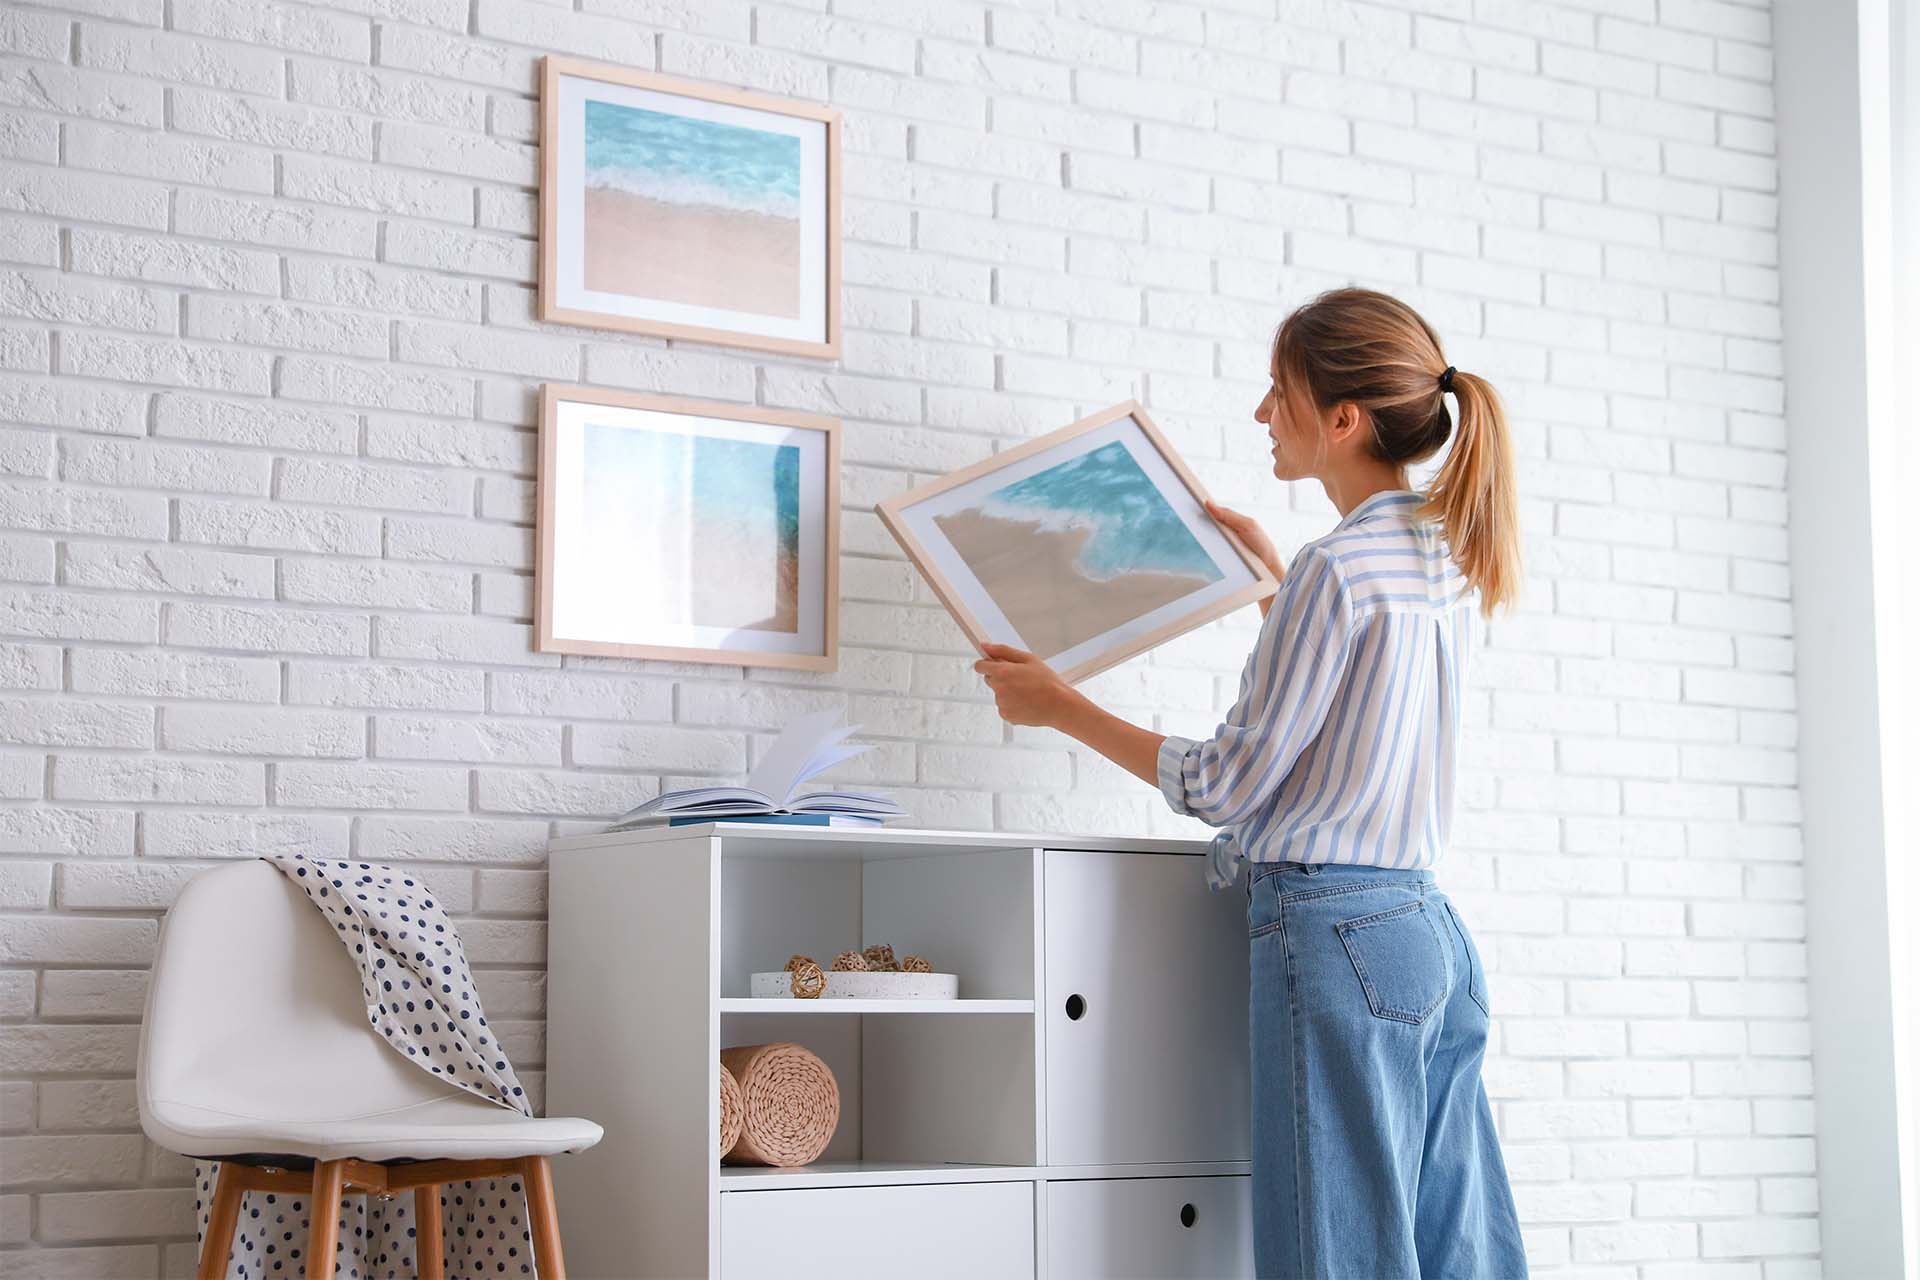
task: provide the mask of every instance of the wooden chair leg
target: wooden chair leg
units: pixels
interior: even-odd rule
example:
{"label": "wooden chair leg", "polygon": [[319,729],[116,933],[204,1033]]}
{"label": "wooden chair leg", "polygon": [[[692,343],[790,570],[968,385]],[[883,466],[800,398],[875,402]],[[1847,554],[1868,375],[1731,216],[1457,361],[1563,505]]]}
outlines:
{"label": "wooden chair leg", "polygon": [[309,1280],[329,1280],[334,1271],[338,1240],[340,1204],[344,1189],[346,1160],[315,1162],[309,1206],[310,1224],[304,1272]]}
{"label": "wooden chair leg", "polygon": [[419,1280],[443,1280],[444,1276],[441,1199],[440,1185],[427,1185],[415,1188],[414,1203],[416,1226],[416,1269]]}
{"label": "wooden chair leg", "polygon": [[549,1161],[546,1157],[527,1157],[523,1163],[525,1188],[538,1272],[543,1280],[565,1280],[565,1270]]}
{"label": "wooden chair leg", "polygon": [[221,1165],[216,1173],[209,1219],[196,1270],[196,1280],[221,1280],[225,1276],[242,1199],[245,1193],[243,1181],[236,1166]]}

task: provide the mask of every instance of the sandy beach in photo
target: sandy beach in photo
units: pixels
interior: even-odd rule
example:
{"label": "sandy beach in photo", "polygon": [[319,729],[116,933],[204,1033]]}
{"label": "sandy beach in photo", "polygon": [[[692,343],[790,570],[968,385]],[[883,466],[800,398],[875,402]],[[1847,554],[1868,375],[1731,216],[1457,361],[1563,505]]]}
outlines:
{"label": "sandy beach in photo", "polygon": [[771,542],[764,531],[733,520],[709,520],[686,524],[663,538],[649,529],[620,540],[595,541],[581,548],[569,563],[569,588],[596,629],[623,636],[665,625],[795,634],[799,628],[799,566],[796,554]]}
{"label": "sandy beach in photo", "polygon": [[933,518],[1030,650],[1046,659],[1209,585],[1209,579],[1196,575],[1151,571],[1128,572],[1106,579],[1090,578],[1077,567],[1092,530],[1083,526],[1049,530],[1040,523],[992,516],[976,510],[964,510]]}
{"label": "sandy beach in photo", "polygon": [[800,225],[797,219],[703,205],[675,204],[612,188],[590,187],[585,191],[583,283],[587,289],[692,305],[789,318],[798,317],[800,302]]}
{"label": "sandy beach in photo", "polygon": [[692,554],[684,563],[665,565],[645,557],[624,557],[625,572],[606,584],[607,589],[651,600],[659,611],[650,621],[724,629],[792,633],[798,630],[798,559],[781,547],[770,545],[764,531],[725,519],[703,521],[689,531]]}
{"label": "sandy beach in photo", "polygon": [[[775,569],[774,599],[771,603],[772,613],[756,620],[734,623],[735,629],[769,631],[792,634],[798,631],[798,585],[799,568],[797,556],[781,554]],[[725,585],[725,575],[709,575],[710,586],[704,588],[711,596],[718,593],[714,589]],[[727,625],[707,621],[713,610],[710,603],[708,614],[698,617],[699,621],[707,625]]]}

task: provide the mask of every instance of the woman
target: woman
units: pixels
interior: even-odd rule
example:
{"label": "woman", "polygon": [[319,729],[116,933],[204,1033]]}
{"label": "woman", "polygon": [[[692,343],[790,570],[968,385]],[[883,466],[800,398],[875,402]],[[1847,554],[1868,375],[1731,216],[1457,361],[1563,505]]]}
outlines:
{"label": "woman", "polygon": [[[1267,429],[1277,479],[1317,479],[1343,518],[1283,568],[1272,542],[1250,518],[1210,503],[1208,510],[1281,577],[1231,710],[1208,742],[1159,735],[1101,710],[1028,652],[990,644],[977,665],[1007,722],[1056,727],[1159,788],[1173,809],[1220,827],[1209,868],[1219,886],[1249,862],[1255,1248],[1261,1276],[1360,1277],[1522,1277],[1527,1270],[1514,1205],[1480,1073],[1489,1027],[1484,974],[1469,931],[1431,873],[1447,841],[1473,605],[1489,614],[1517,594],[1520,576],[1512,449],[1500,403],[1489,383],[1447,365],[1433,330],[1403,302],[1372,291],[1345,289],[1324,294],[1286,319],[1272,344],[1271,385],[1254,415]],[[1407,468],[1436,454],[1452,435],[1452,449],[1425,493],[1409,490]],[[1450,393],[1459,407],[1456,433],[1445,400]]]}

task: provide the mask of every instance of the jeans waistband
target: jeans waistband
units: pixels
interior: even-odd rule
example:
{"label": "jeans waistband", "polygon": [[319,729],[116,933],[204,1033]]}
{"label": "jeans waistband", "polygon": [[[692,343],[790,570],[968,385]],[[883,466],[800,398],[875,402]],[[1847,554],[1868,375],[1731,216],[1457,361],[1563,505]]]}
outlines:
{"label": "jeans waistband", "polygon": [[1259,884],[1271,877],[1280,877],[1276,888],[1282,894],[1364,883],[1433,885],[1437,881],[1431,869],[1395,868],[1361,864],[1271,862],[1251,864],[1249,885]]}

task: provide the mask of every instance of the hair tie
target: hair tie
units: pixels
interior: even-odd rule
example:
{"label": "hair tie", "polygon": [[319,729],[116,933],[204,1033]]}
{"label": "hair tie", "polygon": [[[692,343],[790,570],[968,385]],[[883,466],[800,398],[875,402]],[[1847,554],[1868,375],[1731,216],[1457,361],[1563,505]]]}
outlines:
{"label": "hair tie", "polygon": [[1451,392],[1453,380],[1456,371],[1455,367],[1449,365],[1439,376],[1439,385],[1443,394]]}

